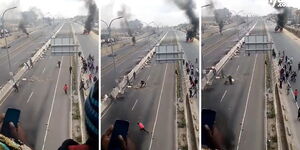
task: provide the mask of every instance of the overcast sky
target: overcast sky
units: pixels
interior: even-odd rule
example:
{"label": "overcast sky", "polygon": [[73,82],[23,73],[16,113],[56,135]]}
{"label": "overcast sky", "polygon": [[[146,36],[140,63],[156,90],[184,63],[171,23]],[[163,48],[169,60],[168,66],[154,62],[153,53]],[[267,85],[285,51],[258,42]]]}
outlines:
{"label": "overcast sky", "polygon": [[[134,19],[138,19],[144,22],[148,23],[152,21],[156,22],[157,24],[164,25],[177,25],[181,23],[187,23],[189,22],[184,12],[185,11],[180,10],[172,0],[107,0],[105,1],[101,1],[100,6],[101,4],[101,19],[107,22],[116,17],[118,17],[118,13],[121,9],[124,4],[130,9],[128,11],[131,15],[130,20]],[[195,6],[197,12],[197,16],[199,16],[199,8],[200,4],[199,0],[196,1],[198,2],[194,1],[197,6]],[[117,26],[119,25],[118,21],[117,21],[113,23],[113,26]]]}
{"label": "overcast sky", "polygon": [[[273,12],[276,12],[276,10],[274,9],[268,4],[269,0],[212,0],[214,3],[216,8],[223,8],[225,7],[229,9],[229,10],[233,10],[236,12],[243,10],[243,13],[250,13],[261,16],[266,15]],[[300,0],[282,0],[286,2],[287,6],[291,6],[296,8],[300,8]],[[207,15],[207,9],[202,9],[202,13],[203,15]],[[209,1],[208,0],[204,0],[206,1],[202,2],[201,6],[209,3]]]}
{"label": "overcast sky", "polygon": [[[3,10],[9,7],[16,6],[19,8],[15,11],[24,11],[28,10],[32,7],[36,7],[40,9],[43,13],[44,15],[49,16],[56,17],[58,16],[67,18],[72,17],[79,15],[86,15],[88,11],[87,10],[85,6],[85,0],[1,0],[0,3],[0,12],[3,12]],[[99,0],[96,0],[97,6],[99,6]]]}

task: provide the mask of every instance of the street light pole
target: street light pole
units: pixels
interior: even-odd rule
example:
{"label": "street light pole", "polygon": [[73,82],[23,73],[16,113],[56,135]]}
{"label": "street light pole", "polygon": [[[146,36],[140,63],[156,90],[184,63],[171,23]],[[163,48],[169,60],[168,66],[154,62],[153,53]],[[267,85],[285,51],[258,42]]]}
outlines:
{"label": "street light pole", "polygon": [[[104,20],[100,20],[107,26],[107,29],[109,33],[109,38],[113,38],[111,36],[111,25],[113,21],[119,19],[124,18],[122,17],[119,17],[112,19],[108,25]],[[112,54],[111,52],[111,54],[113,58],[113,62],[115,74],[117,71],[116,70],[115,59],[115,55],[113,50],[113,46],[112,43],[110,45]]]}
{"label": "street light pole", "polygon": [[11,76],[13,82],[15,85],[15,81],[13,77],[13,74],[11,66],[10,56],[9,54],[7,41],[5,32],[4,21],[4,16],[7,11],[17,8],[18,7],[13,7],[6,9],[3,13],[1,19],[2,24],[2,28],[4,36],[5,43],[5,47],[7,54],[9,66],[9,71],[10,71],[9,73]]}

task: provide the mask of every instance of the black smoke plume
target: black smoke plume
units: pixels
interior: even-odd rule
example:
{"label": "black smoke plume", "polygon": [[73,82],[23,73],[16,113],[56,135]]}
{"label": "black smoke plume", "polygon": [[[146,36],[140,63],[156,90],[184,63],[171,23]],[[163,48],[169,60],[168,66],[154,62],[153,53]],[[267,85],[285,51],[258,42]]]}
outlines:
{"label": "black smoke plume", "polygon": [[[280,29],[284,28],[285,24],[287,23],[288,9],[289,8],[283,7],[278,7],[280,6],[278,1],[277,0],[274,6],[274,7],[279,13],[277,15],[277,28],[282,28]],[[271,5],[272,5],[272,3],[268,3]]]}
{"label": "black smoke plume", "polygon": [[84,33],[88,34],[91,30],[93,26],[94,21],[97,11],[97,7],[95,2],[93,1],[95,0],[85,0],[86,6],[88,9],[88,16],[86,21],[85,22],[85,29]]}
{"label": "black smoke plume", "polygon": [[288,9],[287,8],[283,8],[281,9],[279,14],[277,14],[277,26],[280,26],[278,27],[284,28],[285,24],[287,23],[287,19]]}
{"label": "black smoke plume", "polygon": [[43,18],[43,15],[41,10],[35,7],[32,7],[30,10],[22,12],[21,15],[21,19],[18,26],[21,31],[27,35],[29,35],[29,34],[26,29],[26,25],[30,24],[35,25],[37,22],[37,20]]}
{"label": "black smoke plume", "polygon": [[193,37],[195,36],[199,29],[199,18],[194,11],[195,5],[193,1],[191,0],[173,0],[176,5],[182,10],[184,10],[186,15],[187,15],[189,20],[192,25],[192,30],[191,30]]}
{"label": "black smoke plume", "polygon": [[20,30],[27,35],[29,35],[29,34],[26,29],[24,22],[20,22],[19,27]]}
{"label": "black smoke plume", "polygon": [[128,34],[131,38],[132,39],[132,43],[134,44],[136,43],[135,36],[133,36],[133,34],[129,25],[128,20],[130,16],[129,12],[127,10],[125,5],[123,5],[122,8],[122,10],[118,11],[118,15],[119,17],[123,17],[123,19],[124,23],[121,23],[122,28],[125,28],[127,30]]}
{"label": "black smoke plume", "polygon": [[216,21],[218,25],[220,34],[222,34],[222,32],[224,25],[224,19],[220,13],[218,13],[220,12],[215,10],[214,12],[214,16]]}
{"label": "black smoke plume", "polygon": [[29,35],[29,32],[28,34],[27,30],[25,26],[28,22],[27,23],[28,18],[26,14],[28,13],[23,12],[22,15],[21,21],[19,23],[18,27],[21,31],[27,35]]}

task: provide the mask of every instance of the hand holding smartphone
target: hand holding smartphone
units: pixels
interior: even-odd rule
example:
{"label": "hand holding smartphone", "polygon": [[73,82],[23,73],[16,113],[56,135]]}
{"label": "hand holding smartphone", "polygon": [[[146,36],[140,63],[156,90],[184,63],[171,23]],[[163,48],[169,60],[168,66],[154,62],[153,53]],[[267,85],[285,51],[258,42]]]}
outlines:
{"label": "hand holding smartphone", "polygon": [[116,120],[114,126],[111,137],[109,145],[109,150],[121,150],[121,142],[119,138],[117,137],[120,135],[122,136],[125,141],[126,141],[128,132],[129,124],[129,122],[124,120]]}
{"label": "hand holding smartphone", "polygon": [[12,137],[12,135],[10,131],[10,127],[9,123],[12,122],[16,128],[18,125],[19,119],[21,111],[17,109],[12,108],[8,108],[5,114],[4,121],[3,119],[3,124],[1,129],[1,133],[6,136],[8,137]]}

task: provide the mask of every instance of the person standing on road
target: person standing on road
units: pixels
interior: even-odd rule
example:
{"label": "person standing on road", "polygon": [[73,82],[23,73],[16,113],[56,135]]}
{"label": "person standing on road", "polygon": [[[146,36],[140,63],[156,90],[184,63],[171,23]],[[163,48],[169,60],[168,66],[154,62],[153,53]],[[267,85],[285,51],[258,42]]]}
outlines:
{"label": "person standing on road", "polygon": [[19,91],[17,83],[16,83],[12,86],[14,87],[16,92],[18,92]]}
{"label": "person standing on road", "polygon": [[280,78],[279,83],[279,88],[281,89],[282,88],[282,84],[283,80],[284,79]]}
{"label": "person standing on road", "polygon": [[69,69],[70,75],[72,72],[72,66],[70,66]]}
{"label": "person standing on road", "polygon": [[133,73],[133,77],[135,80],[136,76],[136,72]]}
{"label": "person standing on road", "polygon": [[67,94],[68,88],[67,84],[65,84],[63,89],[64,89],[65,94]]}
{"label": "person standing on road", "polygon": [[295,89],[294,94],[295,97],[295,101],[297,101],[298,93],[299,95],[298,89]]}
{"label": "person standing on road", "polygon": [[138,125],[140,130],[145,132],[149,134],[150,132],[146,130],[144,126],[141,122],[137,122],[137,126]]}
{"label": "person standing on road", "polygon": [[59,69],[60,67],[61,62],[59,60],[57,64],[58,66]]}
{"label": "person standing on road", "polygon": [[298,64],[298,72],[300,69],[300,61]]}
{"label": "person standing on road", "polygon": [[95,68],[95,73],[98,73],[98,68],[99,70],[98,66],[98,64]]}

